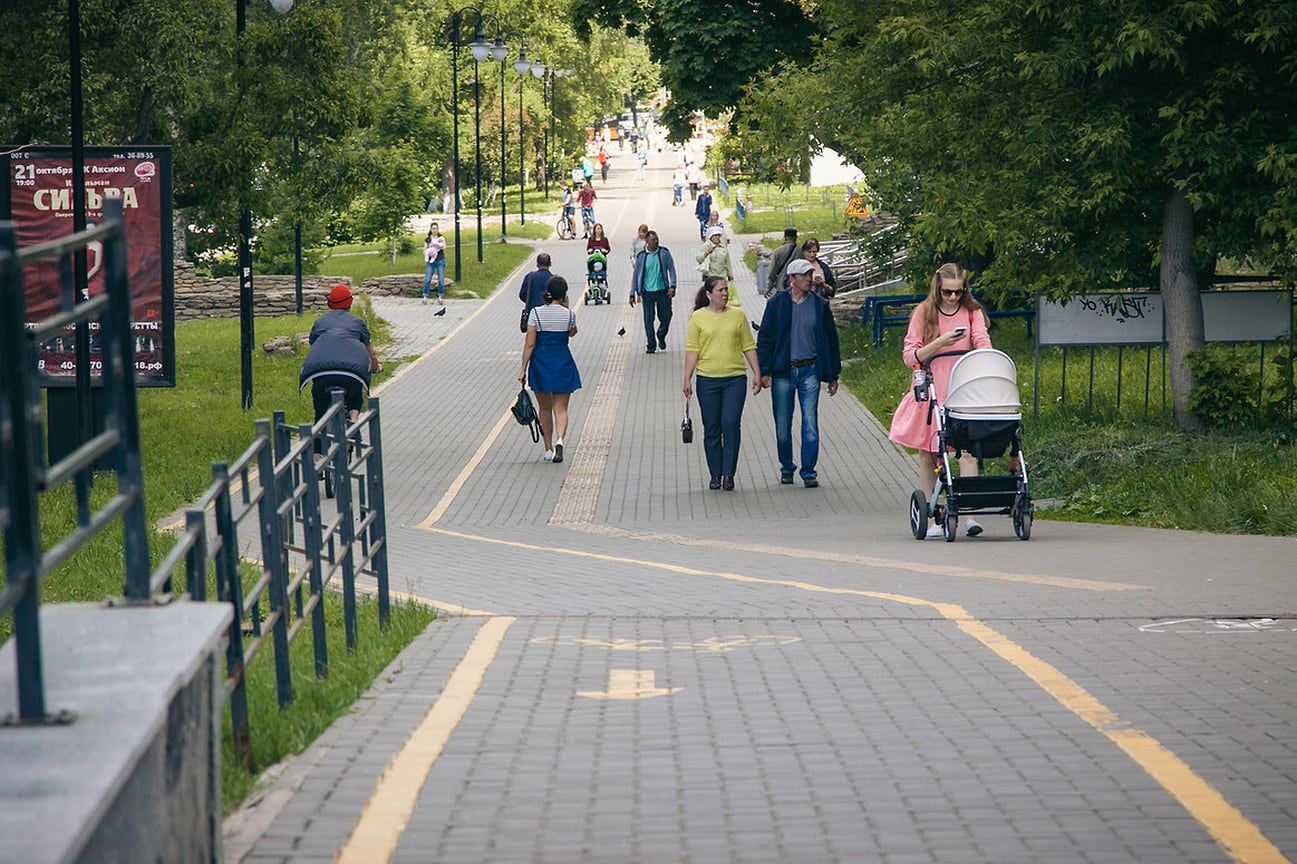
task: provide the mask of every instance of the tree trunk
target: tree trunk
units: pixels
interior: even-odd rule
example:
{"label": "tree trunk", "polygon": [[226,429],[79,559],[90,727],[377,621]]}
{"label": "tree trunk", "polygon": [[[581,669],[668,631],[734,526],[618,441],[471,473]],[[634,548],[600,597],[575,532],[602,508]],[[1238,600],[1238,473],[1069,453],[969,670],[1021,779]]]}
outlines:
{"label": "tree trunk", "polygon": [[1187,362],[1188,355],[1204,346],[1204,327],[1197,272],[1193,260],[1194,227],[1192,206],[1183,190],[1171,188],[1164,202],[1159,278],[1159,287],[1163,300],[1168,348],[1168,369],[1176,422],[1184,429],[1202,429],[1202,422],[1187,411],[1187,402],[1194,383],[1193,373]]}
{"label": "tree trunk", "polygon": [[134,133],[130,140],[132,144],[138,145],[148,142],[154,110],[154,101],[152,87],[146,85],[142,94],[139,107],[137,113]]}

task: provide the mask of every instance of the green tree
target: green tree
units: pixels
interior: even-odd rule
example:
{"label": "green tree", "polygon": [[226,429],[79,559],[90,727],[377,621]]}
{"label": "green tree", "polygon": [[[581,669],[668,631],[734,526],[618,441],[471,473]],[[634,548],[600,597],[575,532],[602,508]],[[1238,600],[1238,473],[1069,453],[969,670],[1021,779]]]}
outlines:
{"label": "green tree", "polygon": [[661,117],[674,140],[683,140],[690,135],[693,111],[717,117],[738,104],[744,85],[782,61],[802,62],[806,57],[813,26],[805,4],[791,0],[642,0],[636,4],[613,0],[576,0],[573,10],[578,36],[587,37],[593,22],[642,37],[652,59],[660,65],[662,84],[671,91],[671,100]]}
{"label": "green tree", "polygon": [[[904,0],[886,5],[827,0],[817,10],[827,38],[809,69],[787,68],[750,92],[744,108],[762,122],[746,130],[756,149],[774,153],[781,139],[831,141],[862,166],[883,207],[896,213],[918,244],[928,244],[944,259],[975,253],[988,262],[983,281],[1065,297],[1106,287],[1158,284],[1167,312],[1170,373],[1178,420],[1194,425],[1185,405],[1194,380],[1186,358],[1203,344],[1199,274],[1212,274],[1218,256],[1253,257],[1292,272],[1291,254],[1283,245],[1292,234],[1293,143],[1297,138],[1294,44],[1297,33],[1297,5],[1288,0],[1243,4],[1225,0],[1172,4],[1151,0],[1106,4],[1044,0],[940,2]],[[788,105],[801,102],[834,108],[789,117]]]}

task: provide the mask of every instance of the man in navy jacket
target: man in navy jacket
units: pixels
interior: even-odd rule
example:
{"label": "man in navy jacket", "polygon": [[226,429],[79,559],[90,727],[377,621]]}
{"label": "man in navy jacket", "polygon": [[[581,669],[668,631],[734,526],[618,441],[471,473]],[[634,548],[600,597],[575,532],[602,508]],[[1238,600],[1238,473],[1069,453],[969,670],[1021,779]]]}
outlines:
{"label": "man in navy jacket", "polygon": [[811,286],[813,266],[802,258],[788,264],[789,291],[774,294],[767,302],[757,338],[758,364],[763,373],[762,385],[771,389],[781,483],[792,484],[797,467],[792,454],[791,426],[795,391],[801,412],[801,477],[806,488],[818,487],[816,467],[819,449],[818,404],[821,382],[827,382],[830,397],[837,393],[841,364],[837,330],[828,302],[814,293]]}

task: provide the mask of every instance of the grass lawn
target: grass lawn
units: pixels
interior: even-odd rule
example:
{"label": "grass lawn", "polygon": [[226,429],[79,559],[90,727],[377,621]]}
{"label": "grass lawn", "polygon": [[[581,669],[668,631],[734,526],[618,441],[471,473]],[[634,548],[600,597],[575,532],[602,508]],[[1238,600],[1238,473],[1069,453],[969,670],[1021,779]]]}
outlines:
{"label": "grass lawn", "polygon": [[[461,280],[458,285],[448,286],[447,296],[465,298],[489,296],[502,279],[533,252],[533,246],[527,242],[546,239],[553,234],[553,225],[529,220],[525,226],[510,224],[508,228],[508,243],[501,243],[498,227],[483,226],[483,262],[477,262],[477,233],[475,229],[461,230],[460,254]],[[344,244],[332,247],[317,269],[318,273],[336,276],[350,276],[357,287],[367,278],[390,275],[423,273],[422,236],[411,236],[405,244],[411,251],[397,255],[395,264],[391,263],[390,248],[386,243]],[[454,281],[454,232],[447,231],[447,281]]]}
{"label": "grass lawn", "polygon": [[736,210],[733,222],[736,232],[770,235],[767,239],[768,245],[776,246],[782,242],[783,231],[789,227],[797,228],[801,239],[814,236],[822,240],[847,230],[851,222],[844,214],[846,195],[846,186],[818,187],[794,186],[785,192],[772,184],[736,184],[731,186],[731,200],[720,199],[723,204],[734,211],[734,197],[741,197],[747,210],[747,220],[738,218]]}
{"label": "grass lawn", "polygon": [[[1144,365],[1142,352],[1126,351],[1121,373],[1123,395],[1121,409],[1117,411],[1117,349],[1096,351],[1094,392],[1089,394],[1089,353],[1071,352],[1067,373],[1067,399],[1063,401],[1062,355],[1060,348],[1041,351],[1041,407],[1038,415],[1032,413],[1034,347],[1021,319],[992,325],[993,344],[1014,358],[1024,407],[1023,446],[1031,474],[1033,499],[1054,499],[1058,505],[1038,512],[1040,518],[1216,532],[1297,536],[1297,426],[1292,419],[1199,434],[1181,430],[1162,406],[1157,359],[1153,361],[1152,392],[1147,413],[1144,407]],[[869,332],[855,323],[842,328],[844,367],[843,381],[885,426],[911,381],[901,361],[900,331],[890,331],[882,347],[871,348]],[[1007,474],[1005,466],[996,465],[992,470]]]}

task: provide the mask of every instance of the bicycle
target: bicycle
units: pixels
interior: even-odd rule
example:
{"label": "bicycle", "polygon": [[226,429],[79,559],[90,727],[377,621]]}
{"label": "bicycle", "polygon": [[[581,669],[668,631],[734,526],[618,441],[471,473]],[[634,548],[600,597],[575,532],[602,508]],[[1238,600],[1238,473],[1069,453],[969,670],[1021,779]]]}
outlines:
{"label": "bicycle", "polygon": [[571,215],[565,212],[560,214],[556,227],[556,232],[559,238],[563,240],[575,239],[575,225]]}

